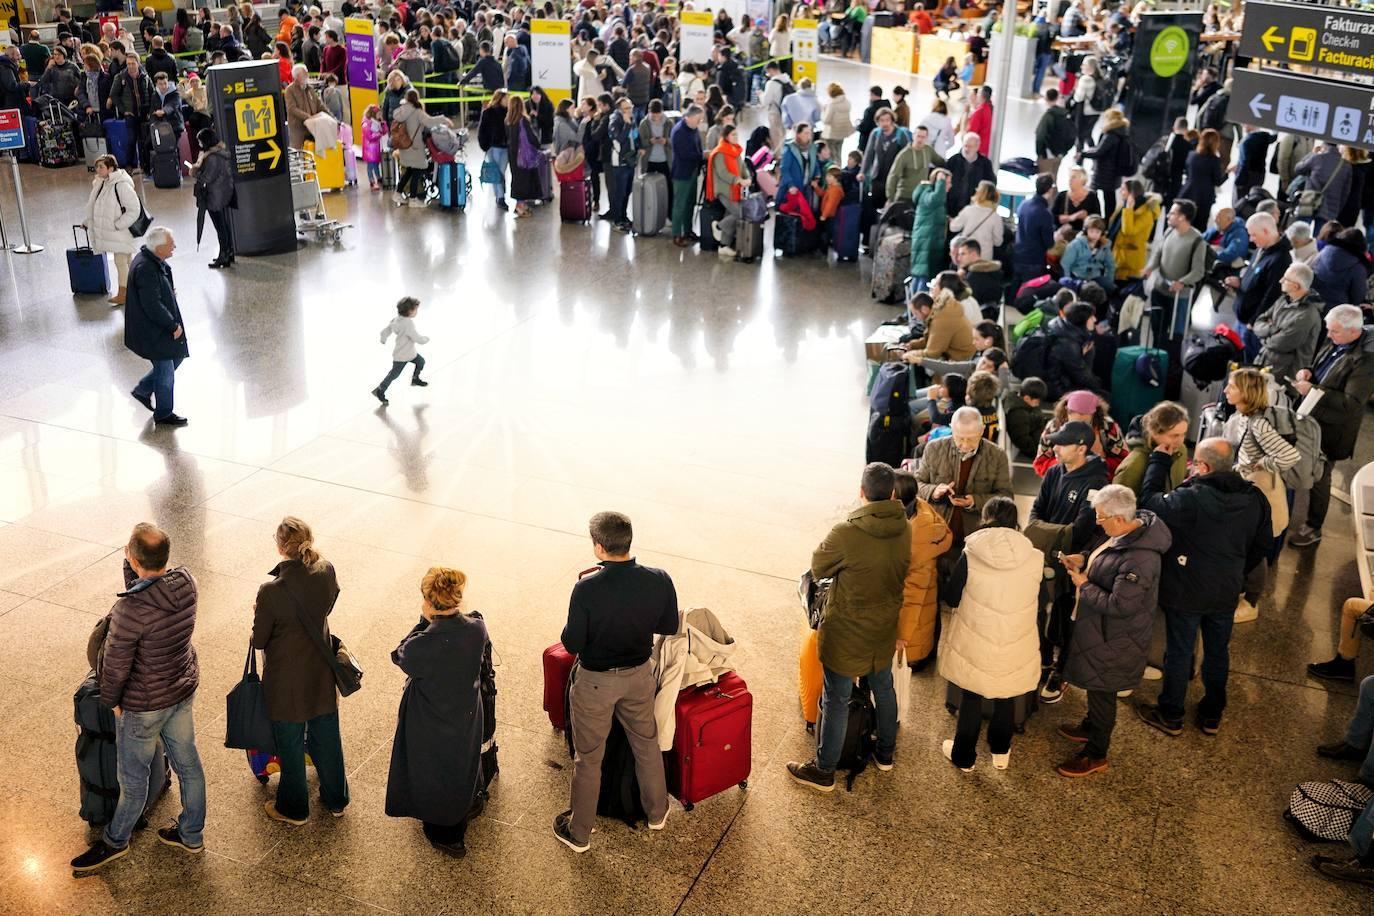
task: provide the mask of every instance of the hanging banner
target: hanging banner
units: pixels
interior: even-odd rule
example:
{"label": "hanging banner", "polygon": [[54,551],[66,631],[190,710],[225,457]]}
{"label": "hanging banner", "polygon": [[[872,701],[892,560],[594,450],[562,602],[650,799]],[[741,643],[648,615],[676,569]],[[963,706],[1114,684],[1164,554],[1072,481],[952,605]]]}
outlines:
{"label": "hanging banner", "polygon": [[713,47],[713,14],[709,12],[681,11],[680,50],[682,63],[710,63]]}
{"label": "hanging banner", "polygon": [[531,65],[533,76],[533,85],[541,87],[550,101],[556,106],[561,100],[572,98],[571,47],[570,23],[564,20],[535,19],[531,21]]}
{"label": "hanging banner", "polygon": [[352,125],[359,125],[357,139],[361,139],[361,126],[364,120],[363,112],[378,101],[375,39],[372,20],[351,16],[344,23],[344,43],[347,56],[347,67],[346,74],[350,101],[351,121]]}
{"label": "hanging banner", "polygon": [[816,20],[806,19],[797,19],[792,22],[791,36],[792,56],[792,78],[794,82],[804,77],[812,80],[813,84],[817,82],[818,68],[818,24]]}

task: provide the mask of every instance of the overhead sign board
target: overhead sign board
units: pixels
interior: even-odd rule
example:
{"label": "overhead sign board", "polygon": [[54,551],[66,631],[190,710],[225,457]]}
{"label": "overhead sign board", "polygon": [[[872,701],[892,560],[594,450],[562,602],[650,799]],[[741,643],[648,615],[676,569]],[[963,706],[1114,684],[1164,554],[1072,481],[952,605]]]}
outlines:
{"label": "overhead sign board", "polygon": [[21,113],[19,109],[1,109],[0,114],[0,151],[22,149],[25,145],[25,139],[23,133]]}
{"label": "overhead sign board", "polygon": [[572,96],[571,49],[570,22],[563,20],[533,19],[530,24],[532,51],[532,68],[534,75],[534,85],[540,86],[554,105]]}
{"label": "overhead sign board", "polygon": [[1374,14],[1346,8],[1295,3],[1280,3],[1252,0],[1245,4],[1245,17],[1238,54],[1244,56],[1363,74],[1374,74]]}
{"label": "overhead sign board", "polygon": [[1284,71],[1242,69],[1234,72],[1232,93],[1227,114],[1229,121],[1314,137],[1328,142],[1366,149],[1374,149],[1374,87],[1350,82],[1335,82]]}

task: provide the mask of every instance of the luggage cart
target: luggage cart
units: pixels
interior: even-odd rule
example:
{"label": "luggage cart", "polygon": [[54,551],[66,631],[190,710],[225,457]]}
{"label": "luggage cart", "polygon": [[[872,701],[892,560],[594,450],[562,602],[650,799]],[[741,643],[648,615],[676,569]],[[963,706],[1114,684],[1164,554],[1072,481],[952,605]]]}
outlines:
{"label": "luggage cart", "polygon": [[292,191],[292,204],[296,217],[298,234],[318,242],[326,242],[337,245],[341,240],[343,230],[352,228],[351,224],[333,219],[326,212],[322,193],[316,172],[315,157],[308,151],[288,148],[288,160]]}

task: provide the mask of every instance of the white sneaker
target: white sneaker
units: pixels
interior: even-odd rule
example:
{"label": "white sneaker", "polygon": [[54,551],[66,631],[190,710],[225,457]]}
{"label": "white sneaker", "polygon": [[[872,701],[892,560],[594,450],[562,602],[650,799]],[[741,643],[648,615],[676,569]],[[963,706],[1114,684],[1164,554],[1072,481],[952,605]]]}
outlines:
{"label": "white sneaker", "polygon": [[727,259],[735,257],[737,254],[736,250],[722,245],[718,250],[718,256],[723,259]]}
{"label": "white sneaker", "polygon": [[393,193],[392,202],[398,206],[404,205],[406,201],[405,195],[399,192]]}
{"label": "white sneaker", "polygon": [[1237,604],[1233,620],[1234,623],[1243,623],[1252,622],[1256,620],[1258,616],[1258,609],[1256,605],[1250,603],[1247,599],[1242,596]]}
{"label": "white sneaker", "polygon": [[1143,673],[1143,680],[1155,681],[1162,680],[1162,670],[1153,666],[1147,666]]}
{"label": "white sneaker", "polygon": [[1128,698],[1133,695],[1134,689],[1125,689],[1117,692],[1117,697],[1121,699]]}
{"label": "white sneaker", "polygon": [[992,754],[992,760],[994,768],[1001,770],[1006,770],[1009,766],[1010,752],[1002,754]]}
{"label": "white sneaker", "polygon": [[659,822],[655,823],[651,821],[648,824],[650,830],[656,831],[660,831],[665,828],[668,817],[668,811],[666,807],[663,817]]}
{"label": "white sneaker", "polygon": [[[952,751],[954,743],[952,739],[947,739],[942,742],[942,751],[947,760],[952,762]],[[957,767],[963,772],[967,773],[973,771],[973,767]]]}
{"label": "white sneaker", "polygon": [[720,223],[717,221],[712,221],[710,225],[711,232],[714,239],[719,243],[720,237]]}

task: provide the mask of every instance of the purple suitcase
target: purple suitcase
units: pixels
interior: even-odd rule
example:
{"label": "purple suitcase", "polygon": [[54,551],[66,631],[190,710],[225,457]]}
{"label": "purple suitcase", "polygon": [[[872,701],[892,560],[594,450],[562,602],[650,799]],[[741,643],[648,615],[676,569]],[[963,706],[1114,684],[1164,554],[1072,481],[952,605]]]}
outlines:
{"label": "purple suitcase", "polygon": [[585,177],[579,180],[560,182],[559,194],[560,214],[562,220],[566,222],[588,222],[592,215],[592,190],[591,179]]}

